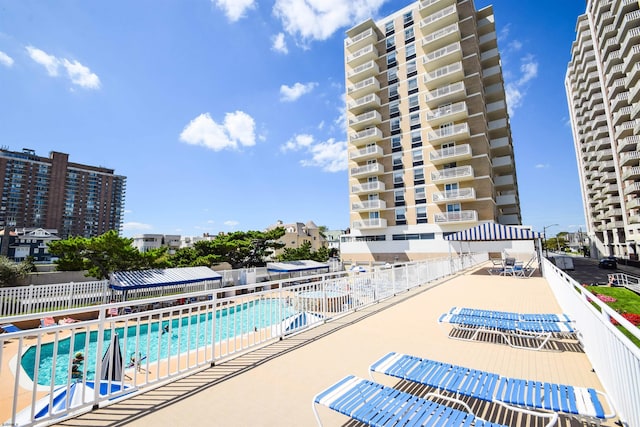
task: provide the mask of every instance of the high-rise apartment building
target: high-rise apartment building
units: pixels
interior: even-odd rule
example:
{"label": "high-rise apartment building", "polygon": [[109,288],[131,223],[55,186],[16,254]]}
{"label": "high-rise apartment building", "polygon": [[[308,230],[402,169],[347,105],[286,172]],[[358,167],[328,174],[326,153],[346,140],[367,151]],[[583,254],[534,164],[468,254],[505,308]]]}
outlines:
{"label": "high-rise apartment building", "polygon": [[350,206],[350,232],[342,237],[341,250],[343,260],[389,262],[426,258],[447,253],[450,247],[443,236],[487,221],[508,225],[521,225],[521,214],[511,132],[492,6],[477,11],[472,0],[421,0],[378,21],[368,20],[348,30],[345,42],[345,59],[348,138]]}
{"label": "high-rise apartment building", "polygon": [[68,162],[68,154],[53,151],[48,158],[37,156],[33,150],[28,149],[18,152],[0,149],[0,177],[4,178],[0,191],[0,226],[19,228],[33,228],[56,229],[59,237],[64,238],[75,236],[94,237],[110,230],[120,231],[123,219],[126,177],[113,174],[115,170]]}
{"label": "high-rise apartment building", "polygon": [[587,230],[592,244],[591,255],[637,256],[640,242],[640,129],[640,12],[637,0],[588,0],[585,13],[577,18],[576,39],[573,44],[565,82],[581,187]]}

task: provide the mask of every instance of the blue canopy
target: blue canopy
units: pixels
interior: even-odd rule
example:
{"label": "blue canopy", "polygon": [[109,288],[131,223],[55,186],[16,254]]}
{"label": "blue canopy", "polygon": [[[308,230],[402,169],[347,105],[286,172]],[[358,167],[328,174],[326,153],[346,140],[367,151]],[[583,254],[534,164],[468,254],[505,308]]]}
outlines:
{"label": "blue canopy", "polygon": [[112,273],[109,286],[114,289],[122,291],[122,290],[146,288],[180,284],[186,284],[217,280],[222,281],[222,276],[209,268],[204,266],[200,267],[190,267],[163,269],[158,269],[131,271],[116,272]]}
{"label": "blue canopy", "polygon": [[326,264],[311,260],[301,260],[297,261],[290,261],[267,263],[267,272],[284,273],[288,273],[302,271],[321,270],[325,270],[328,272],[330,268],[329,264]]}
{"label": "blue canopy", "polygon": [[512,240],[532,240],[541,238],[541,233],[535,232],[527,228],[516,227],[493,223],[483,223],[483,224],[445,236],[445,240],[462,241],[489,241]]}

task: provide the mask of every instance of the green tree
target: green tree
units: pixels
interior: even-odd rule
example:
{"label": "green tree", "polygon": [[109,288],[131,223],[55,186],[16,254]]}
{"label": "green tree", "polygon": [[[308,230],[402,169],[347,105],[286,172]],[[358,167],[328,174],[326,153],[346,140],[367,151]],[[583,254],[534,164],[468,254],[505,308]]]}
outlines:
{"label": "green tree", "polygon": [[4,256],[0,256],[0,286],[6,287],[18,285],[19,280],[27,276],[33,269],[33,262],[28,260],[20,263],[17,263]]}
{"label": "green tree", "polygon": [[328,260],[329,256],[329,249],[325,247],[318,248],[318,251],[312,251],[310,242],[306,241],[297,248],[284,248],[283,252],[276,257],[280,261],[312,260],[320,262],[324,262]]}
{"label": "green tree", "polygon": [[49,243],[49,252],[60,259],[56,262],[58,271],[76,271],[87,270],[89,276],[99,279],[107,279],[111,272],[137,270],[168,266],[170,262],[166,255],[166,248],[161,248],[143,253],[139,252],[132,244],[133,239],[120,237],[114,229],[97,237],[89,238],[77,236]]}

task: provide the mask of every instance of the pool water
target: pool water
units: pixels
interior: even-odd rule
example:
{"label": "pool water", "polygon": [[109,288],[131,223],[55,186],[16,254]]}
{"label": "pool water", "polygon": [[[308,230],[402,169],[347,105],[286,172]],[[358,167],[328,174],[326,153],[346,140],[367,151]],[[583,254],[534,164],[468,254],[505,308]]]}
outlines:
{"label": "pool water", "polygon": [[[123,363],[126,367],[134,355],[144,359],[141,364],[153,362],[212,344],[212,313],[198,315],[165,321],[141,322],[132,326],[116,328],[123,357]],[[88,337],[85,332],[77,333],[71,337],[60,340],[54,355],[54,343],[42,344],[40,348],[40,356],[36,383],[49,386],[53,377],[55,385],[67,384],[71,365],[70,360],[78,352],[82,352],[84,357],[78,370],[84,371],[84,363],[87,367],[86,378],[90,380],[94,379],[98,342],[98,331],[91,331]],[[265,299],[217,310],[215,324],[215,341],[219,342],[231,337],[241,335],[282,322],[285,318],[295,313],[295,309],[280,300]],[[22,367],[31,380],[34,380],[37,351],[37,346],[32,346],[24,354],[21,360]],[[102,354],[107,352],[113,330],[106,328],[102,345]]]}

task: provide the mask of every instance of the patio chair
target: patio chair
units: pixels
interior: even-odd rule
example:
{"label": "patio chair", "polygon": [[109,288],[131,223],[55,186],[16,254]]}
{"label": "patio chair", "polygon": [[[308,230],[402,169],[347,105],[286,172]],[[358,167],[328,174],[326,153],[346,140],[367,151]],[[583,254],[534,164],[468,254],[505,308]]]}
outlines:
{"label": "patio chair", "polygon": [[536,321],[559,322],[572,322],[571,318],[567,315],[563,313],[559,314],[549,313],[521,313],[492,310],[461,307],[453,306],[448,313],[466,316],[486,317],[519,321]]}
{"label": "patio chair", "polygon": [[[490,402],[500,402],[510,406],[561,413],[571,416],[577,419],[599,422],[616,416],[612,405],[606,394],[592,388],[578,387],[567,385],[506,377],[493,373],[398,353],[391,352],[372,364],[369,368],[371,379],[374,372],[433,387],[437,390],[436,394],[445,391],[460,396],[470,397]],[[610,411],[605,413],[605,406]]]}
{"label": "patio chair", "polygon": [[[316,405],[322,405],[362,423],[371,426],[414,426],[434,425],[450,427],[466,426],[485,427],[497,427],[503,425],[487,421],[475,415],[467,404],[457,399],[438,395],[428,394],[423,397],[419,397],[367,380],[350,375],[315,396],[312,403],[312,407],[318,426],[322,426]],[[497,403],[516,411],[549,419],[547,426],[553,426],[557,420],[558,414],[545,414],[511,407],[498,402]],[[433,396],[462,406],[465,410],[456,409],[429,399]]]}
{"label": "patio chair", "polygon": [[22,331],[22,329],[18,327],[13,324],[9,323],[9,324],[0,325],[0,330],[1,328],[4,333],[9,333]]}
{"label": "patio chair", "polygon": [[[540,350],[553,338],[559,337],[564,338],[578,338],[577,331],[569,322],[555,321],[516,320],[445,313],[438,318],[439,325],[450,325],[451,329],[447,334],[449,338],[469,341],[477,341],[486,333],[500,335],[509,346],[516,348],[534,350]],[[519,345],[523,340],[537,342],[539,345]]]}

